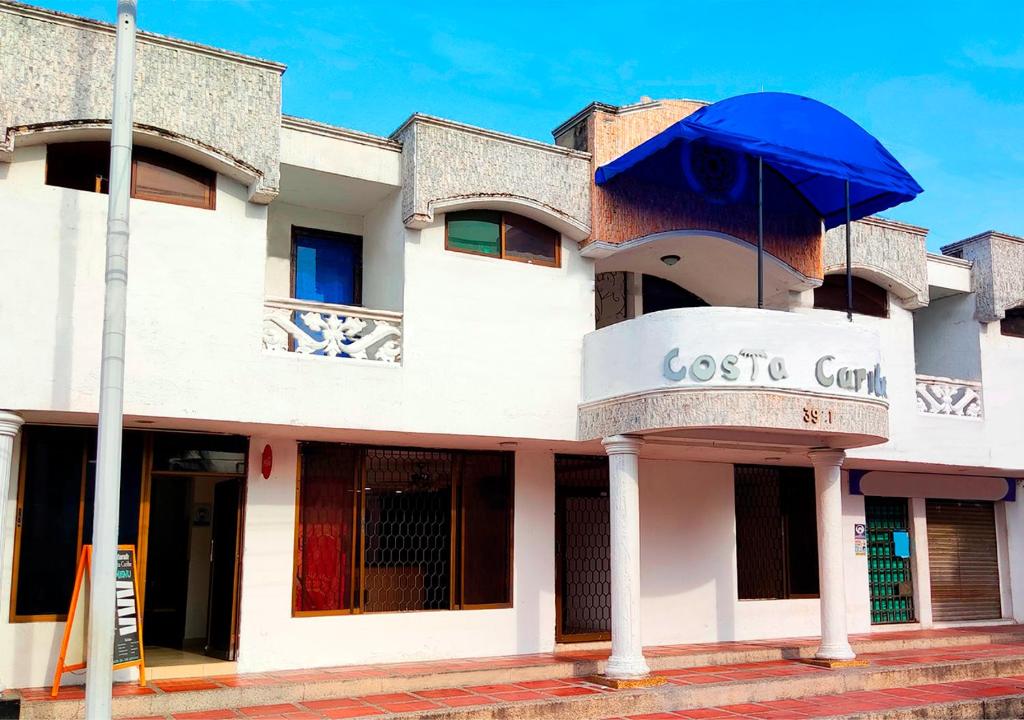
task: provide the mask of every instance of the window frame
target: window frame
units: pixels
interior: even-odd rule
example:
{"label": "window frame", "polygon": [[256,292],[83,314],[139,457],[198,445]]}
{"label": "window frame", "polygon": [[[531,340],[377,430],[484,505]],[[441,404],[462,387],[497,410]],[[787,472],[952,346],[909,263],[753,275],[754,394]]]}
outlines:
{"label": "window frame", "polygon": [[[870,280],[853,274],[852,278],[853,286],[853,307],[849,309],[855,314],[867,317],[873,317],[884,319],[890,319],[890,293],[888,289]],[[813,295],[812,308],[818,310],[823,310],[846,313],[848,309],[846,305],[845,273],[828,273],[823,278],[822,285],[812,290]],[[884,304],[881,313],[865,312],[862,304],[858,309],[857,299],[858,295],[858,284],[861,288],[862,295],[865,287],[876,288],[884,294]],[[828,278],[839,278],[843,281],[841,289],[843,295],[840,303],[841,307],[836,307],[818,304],[818,291],[824,289]]]}
{"label": "window frame", "polygon": [[[299,556],[300,539],[302,534],[301,515],[301,501],[303,445],[332,444],[316,442],[300,443],[296,466],[295,491],[295,512],[291,604],[291,618],[357,615],[378,615],[506,609],[514,608],[515,585],[515,461],[514,454],[503,451],[486,451],[445,448],[421,448],[405,446],[353,445],[357,450],[357,466],[353,481],[357,499],[354,505],[354,518],[351,543],[353,548],[349,570],[349,584],[352,589],[351,608],[324,610],[297,610],[297,599],[301,588]],[[367,470],[366,453],[373,450],[419,452],[430,450],[452,454],[450,542],[448,584],[449,608],[367,611],[365,607],[366,547],[365,519]],[[465,522],[462,456],[479,452],[500,454],[504,470],[508,472],[510,491],[508,514],[508,598],[506,602],[477,604],[463,602],[465,555]]]}
{"label": "window frame", "polygon": [[[782,597],[740,597],[740,563],[738,542],[734,545],[736,552],[735,566],[736,570],[736,601],[741,603],[754,602],[773,602],[793,600],[821,599],[820,577],[818,593],[796,593],[792,592],[793,578],[790,557],[792,546],[791,513],[787,512],[783,484],[791,481],[784,477],[784,470],[807,470],[803,468],[788,466],[733,464],[733,492],[734,504],[733,515],[737,537],[739,537],[737,507],[738,481],[737,468],[741,466],[763,468],[778,471],[775,481],[779,488],[779,519],[782,532],[780,547],[782,567],[782,576],[779,585],[782,590]],[[817,524],[816,511],[812,516]]]}
{"label": "window frame", "polygon": [[1011,308],[1007,308],[1003,318],[999,320],[1000,328],[1000,333],[1002,336],[1020,339],[1024,339],[1024,330],[1018,332],[1008,329],[1006,325],[1007,315],[1013,312],[1015,317],[1010,319],[1018,319],[1024,326],[1024,305]]}
{"label": "window frame", "polygon": [[289,297],[295,300],[316,304],[335,305],[331,303],[318,303],[314,301],[296,298],[297,242],[300,236],[305,236],[335,242],[347,243],[354,247],[357,252],[357,261],[355,265],[355,278],[353,284],[354,304],[345,307],[363,307],[363,258],[364,240],[362,236],[354,234],[296,225],[291,225],[289,263],[290,261]]}
{"label": "window frame", "polygon": [[[133,147],[131,161],[131,198],[200,209],[216,210],[217,172],[168,152],[144,146]],[[200,182],[206,187],[203,202],[193,202],[183,198],[151,195],[138,190],[137,183],[139,154],[148,161],[182,175]],[[196,173],[193,169],[198,169],[202,173]],[[201,174],[207,178],[196,177]],[[161,162],[152,162],[157,159]]]}
{"label": "window frame", "polygon": [[[562,236],[561,232],[541,222],[517,213],[481,208],[480,211],[495,212],[500,216],[499,231],[499,255],[492,255],[452,246],[449,237],[449,223],[452,215],[459,215],[461,211],[453,211],[445,213],[445,250],[495,260],[505,260],[544,267],[561,268],[561,254]],[[505,218],[509,215],[521,217],[545,227],[555,235],[554,244],[554,261],[536,260],[508,255],[506,249],[506,231],[507,223]]]}
{"label": "window frame", "polygon": [[[136,145],[132,148],[131,161],[130,196],[133,199],[216,211],[217,181],[218,173],[214,170],[167,151],[147,146]],[[182,175],[201,181],[206,187],[204,199],[201,203],[189,201],[181,198],[153,195],[137,191],[137,163],[140,155],[153,163]],[[48,143],[44,172],[44,184],[51,187],[101,194],[109,194],[109,156],[108,159],[107,176],[98,175],[94,177],[94,190],[84,190],[49,182],[51,162],[50,149],[57,146],[107,145],[101,141],[73,141]],[[107,190],[102,189],[104,184],[108,186]],[[205,179],[196,175],[206,175]]]}
{"label": "window frame", "polygon": [[[17,614],[17,597],[22,539],[22,521],[28,465],[28,443],[25,438],[36,428],[66,428],[86,431],[81,441],[82,465],[79,489],[77,539],[75,561],[77,566],[85,540],[83,536],[86,507],[85,503],[89,460],[95,438],[89,436],[98,429],[93,425],[30,423],[25,425],[19,433],[16,514],[9,609],[8,617],[10,624],[36,622],[66,622],[67,613]],[[239,473],[174,471],[153,469],[153,447],[155,437],[163,433],[206,436],[219,434],[176,430],[146,430],[128,428],[130,432],[138,433],[142,441],[137,533],[135,549],[138,564],[139,604],[143,609],[145,598],[145,582],[148,563],[150,496],[151,481],[154,476],[178,476],[227,478],[239,478],[243,480],[243,516],[251,447],[251,442],[244,453],[246,467]],[[236,584],[240,582],[242,567],[240,562]]]}

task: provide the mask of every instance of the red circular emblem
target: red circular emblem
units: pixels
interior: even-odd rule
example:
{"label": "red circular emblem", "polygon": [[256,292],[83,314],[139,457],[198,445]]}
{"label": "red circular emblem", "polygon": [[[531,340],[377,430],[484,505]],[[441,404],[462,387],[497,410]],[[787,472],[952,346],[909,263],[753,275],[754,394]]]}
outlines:
{"label": "red circular emblem", "polygon": [[271,447],[268,443],[264,448],[262,452],[262,475],[264,479],[269,479],[272,470],[273,462],[273,456]]}

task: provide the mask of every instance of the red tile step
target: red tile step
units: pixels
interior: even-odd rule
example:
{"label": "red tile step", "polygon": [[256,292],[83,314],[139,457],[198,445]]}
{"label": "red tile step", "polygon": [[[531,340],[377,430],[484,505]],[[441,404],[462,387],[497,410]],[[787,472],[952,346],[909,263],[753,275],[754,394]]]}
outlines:
{"label": "red tile step", "polygon": [[[792,699],[746,703],[613,717],[604,720],[677,720],[681,718],[693,720],[704,719],[743,720],[799,720],[807,718],[838,718],[850,715],[888,717],[899,711],[913,711],[913,716],[942,718],[945,709],[954,704],[989,701],[994,698],[1015,699],[1024,708],[1024,675],[922,685],[900,688],[811,696]],[[935,712],[924,714],[921,709],[930,709]]]}

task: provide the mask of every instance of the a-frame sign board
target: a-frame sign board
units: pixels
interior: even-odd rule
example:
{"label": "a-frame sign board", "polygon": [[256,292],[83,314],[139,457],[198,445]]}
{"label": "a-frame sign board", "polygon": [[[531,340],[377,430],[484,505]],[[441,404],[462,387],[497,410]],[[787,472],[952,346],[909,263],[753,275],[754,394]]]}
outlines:
{"label": "a-frame sign board", "polygon": [[[120,545],[117,552],[115,637],[113,652],[113,670],[138,666],[140,685],[145,687],[145,671],[142,639],[141,616],[138,605],[137,568],[135,558],[135,548],[131,545]],[[86,657],[89,590],[92,555],[92,545],[84,545],[81,552],[62,642],[55,672],[51,695],[57,697],[61,678],[64,673],[86,668]]]}

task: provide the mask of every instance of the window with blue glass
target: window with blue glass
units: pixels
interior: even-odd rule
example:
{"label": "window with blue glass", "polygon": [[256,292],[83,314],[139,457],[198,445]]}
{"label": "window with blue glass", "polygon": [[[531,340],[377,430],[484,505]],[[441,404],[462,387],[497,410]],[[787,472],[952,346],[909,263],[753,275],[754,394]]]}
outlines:
{"label": "window with blue glass", "polygon": [[[361,305],[362,238],[358,236],[296,227],[292,234],[292,273],[293,297],[298,300],[320,303],[355,306]],[[322,330],[312,327],[303,320],[304,311],[296,311],[293,321],[301,328],[315,338],[322,338]]]}

